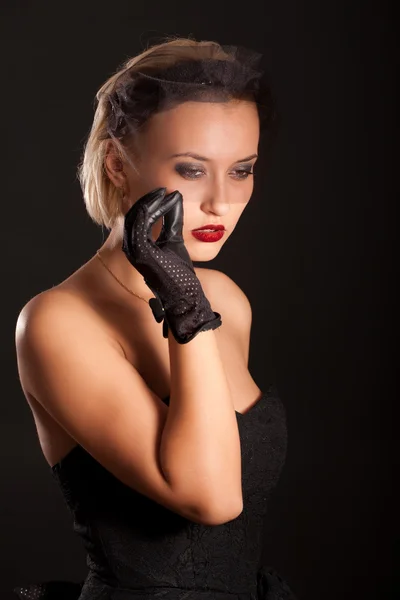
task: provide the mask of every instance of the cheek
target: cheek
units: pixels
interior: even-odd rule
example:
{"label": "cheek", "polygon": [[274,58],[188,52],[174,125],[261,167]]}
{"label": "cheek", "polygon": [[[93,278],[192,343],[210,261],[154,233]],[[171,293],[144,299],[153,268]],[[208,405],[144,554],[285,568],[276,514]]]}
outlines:
{"label": "cheek", "polygon": [[155,242],[158,238],[161,232],[162,226],[162,218],[161,218],[152,226],[151,231],[152,240]]}
{"label": "cheek", "polygon": [[159,163],[154,157],[153,159],[146,157],[138,166],[138,171],[133,174],[134,179],[136,179],[142,188],[149,190],[155,189],[157,187],[167,187],[168,183],[168,178],[164,168]]}
{"label": "cheek", "polygon": [[181,192],[183,197],[183,225],[184,229],[200,226],[193,223],[203,222],[201,211],[197,208],[196,210],[196,204],[186,199],[188,195],[185,196],[184,192],[181,188]]}

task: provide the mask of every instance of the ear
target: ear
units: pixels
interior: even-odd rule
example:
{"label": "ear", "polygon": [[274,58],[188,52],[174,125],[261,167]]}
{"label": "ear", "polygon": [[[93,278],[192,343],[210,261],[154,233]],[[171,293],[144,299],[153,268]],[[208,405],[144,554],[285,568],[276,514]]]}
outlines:
{"label": "ear", "polygon": [[110,179],[117,188],[122,188],[126,187],[127,179],[126,174],[124,170],[124,163],[118,150],[113,140],[109,140],[107,143],[105,155],[104,160],[104,167],[107,174]]}

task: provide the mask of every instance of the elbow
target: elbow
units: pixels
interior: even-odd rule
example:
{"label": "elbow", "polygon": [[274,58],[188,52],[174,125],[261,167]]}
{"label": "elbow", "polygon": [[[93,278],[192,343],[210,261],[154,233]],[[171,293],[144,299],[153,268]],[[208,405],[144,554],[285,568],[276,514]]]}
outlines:
{"label": "elbow", "polygon": [[200,511],[201,519],[202,524],[207,525],[221,525],[235,519],[242,513],[243,509],[243,502],[241,498],[239,502],[232,503],[228,506],[224,506],[221,502],[219,505],[208,506]]}
{"label": "elbow", "polygon": [[207,494],[201,492],[197,488],[195,496],[193,488],[190,494],[175,491],[173,495],[179,496],[180,500],[179,505],[185,507],[183,515],[195,522],[205,525],[220,525],[236,519],[243,512],[243,496],[240,489],[239,494],[221,492],[221,490],[211,493],[209,488],[207,488]]}

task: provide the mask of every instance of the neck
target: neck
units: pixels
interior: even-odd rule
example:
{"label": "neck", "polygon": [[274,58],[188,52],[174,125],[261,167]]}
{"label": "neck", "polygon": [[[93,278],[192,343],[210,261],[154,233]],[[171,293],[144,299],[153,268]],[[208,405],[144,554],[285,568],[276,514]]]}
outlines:
{"label": "neck", "polygon": [[[148,302],[154,295],[150,288],[146,284],[143,277],[135,267],[131,264],[122,250],[123,234],[123,222],[113,227],[106,241],[98,250],[104,262],[116,277],[130,290],[141,297]],[[122,291],[123,287],[114,279],[115,285],[119,286]],[[108,277],[112,278],[111,273]]]}

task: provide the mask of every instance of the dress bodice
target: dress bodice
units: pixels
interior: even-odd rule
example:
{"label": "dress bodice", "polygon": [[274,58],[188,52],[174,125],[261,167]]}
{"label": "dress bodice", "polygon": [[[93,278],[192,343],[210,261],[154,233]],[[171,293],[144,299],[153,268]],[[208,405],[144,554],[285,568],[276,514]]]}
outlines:
{"label": "dress bodice", "polygon": [[[276,485],[286,458],[287,440],[286,413],[275,386],[271,386],[245,414],[236,413],[241,443],[243,510],[238,517],[226,523],[212,526],[195,523],[172,511],[125,485],[99,463],[80,445],[75,446],[62,460],[50,469],[59,486],[73,518],[74,531],[81,537],[87,552],[87,565],[89,570],[87,578],[65,597],[71,600],[139,600],[153,598],[168,600],[262,600],[295,599],[285,581],[271,568],[260,565],[263,526],[269,496]],[[48,597],[37,587],[36,599]],[[18,587],[20,598],[26,598]],[[59,589],[57,599],[63,598]],[[169,405],[169,397],[163,401]]]}

